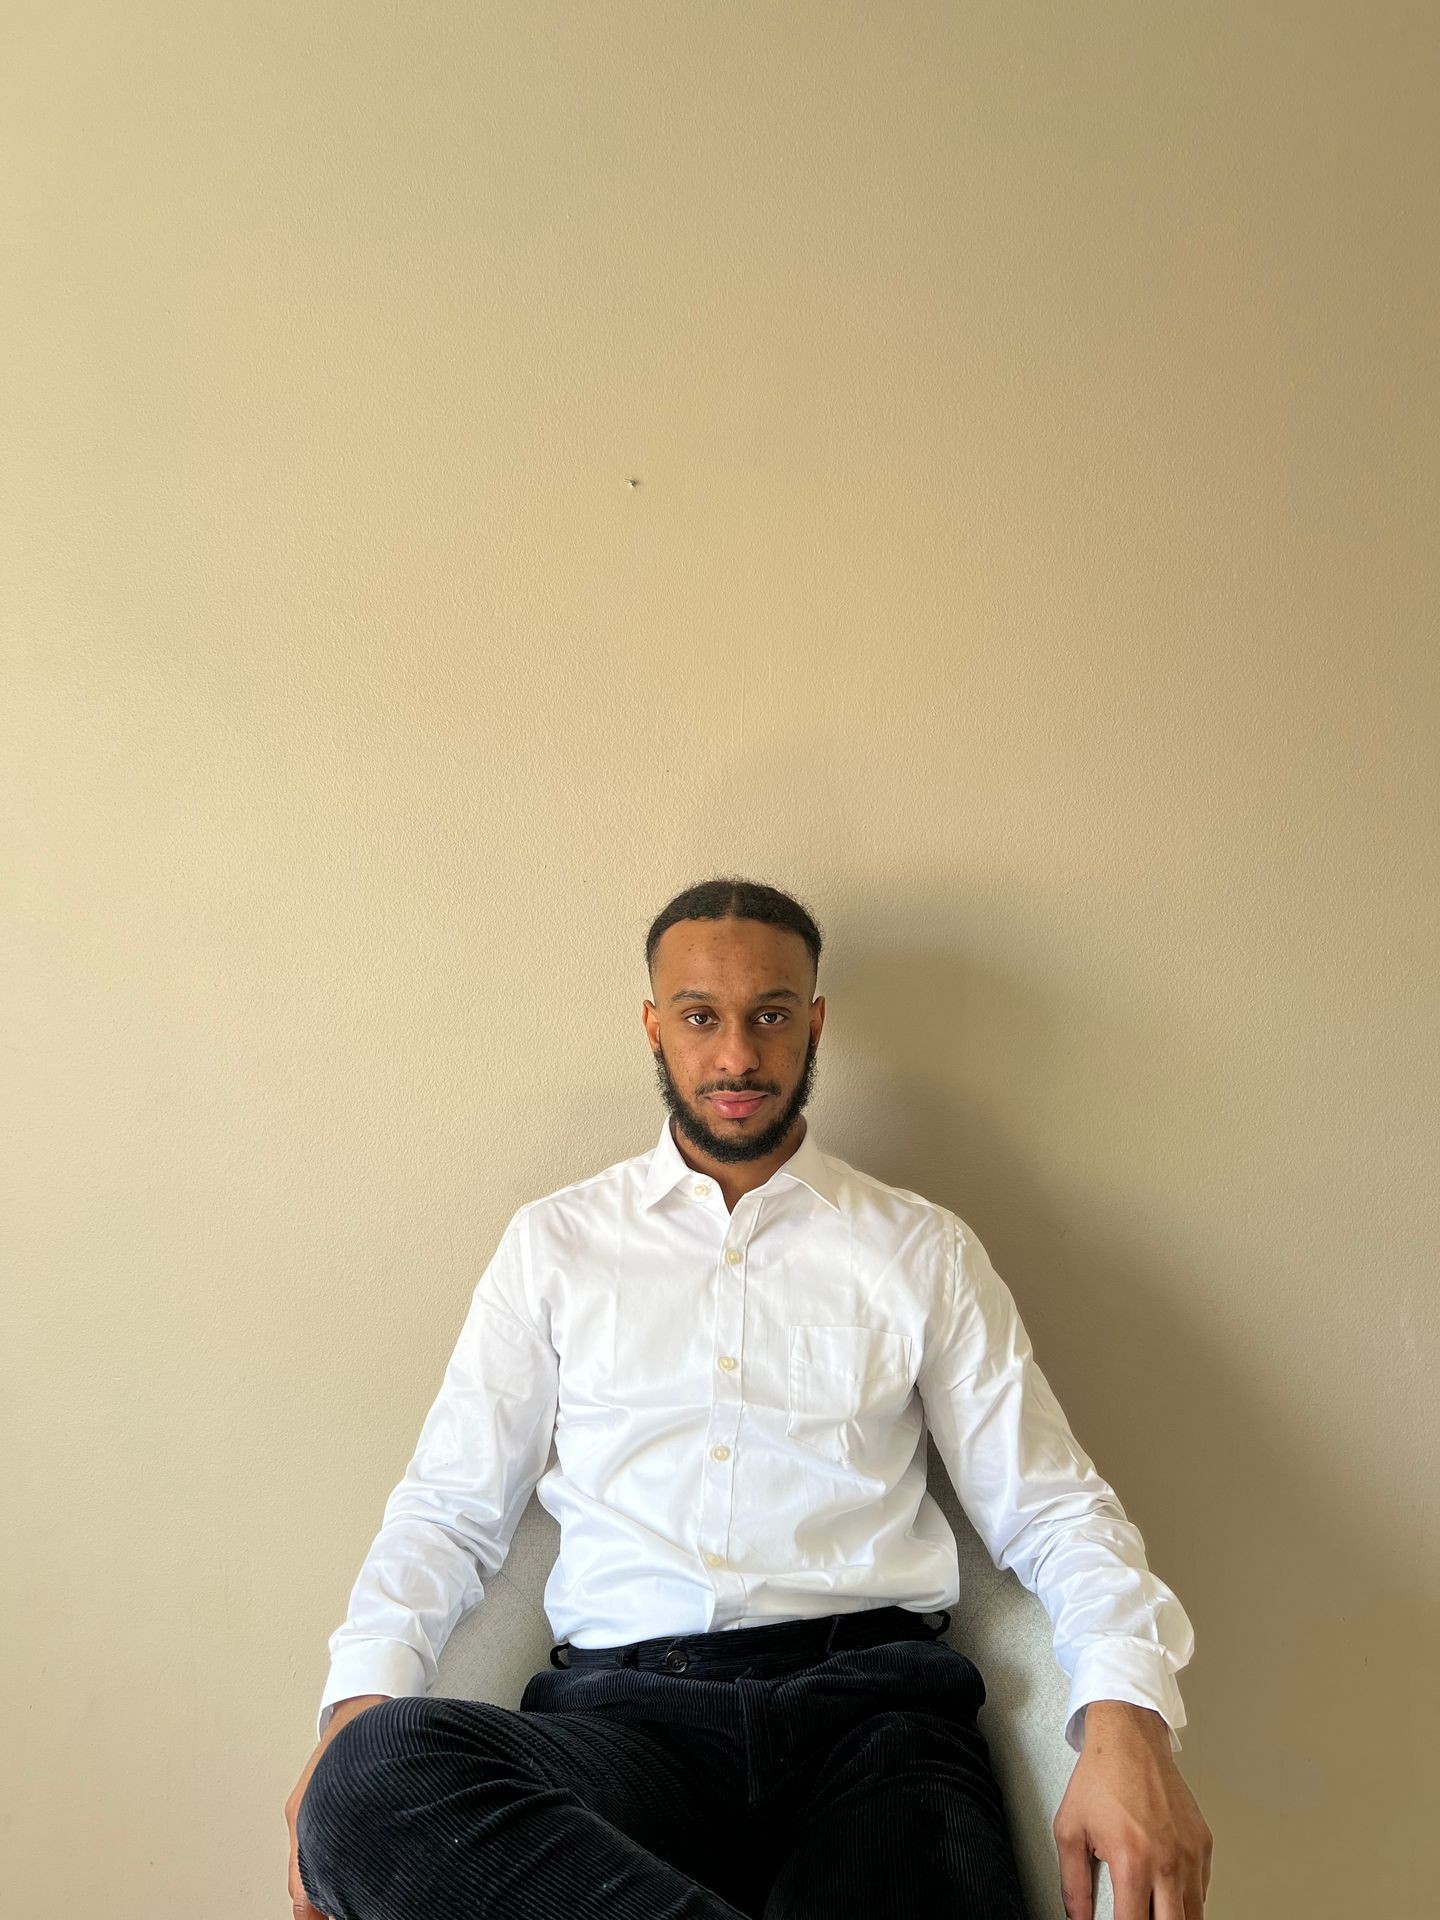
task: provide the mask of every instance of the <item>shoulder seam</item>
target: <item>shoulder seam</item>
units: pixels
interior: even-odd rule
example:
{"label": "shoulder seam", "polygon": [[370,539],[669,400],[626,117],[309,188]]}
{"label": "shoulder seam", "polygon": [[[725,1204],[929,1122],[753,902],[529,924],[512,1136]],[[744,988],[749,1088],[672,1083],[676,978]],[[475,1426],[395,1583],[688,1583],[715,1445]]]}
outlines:
{"label": "shoulder seam", "polygon": [[905,1200],[916,1202],[924,1208],[943,1216],[948,1215],[950,1210],[928,1196],[915,1190],[903,1188],[844,1162],[833,1162],[832,1156],[824,1156],[834,1164],[843,1168],[850,1176],[872,1188]]}
{"label": "shoulder seam", "polygon": [[598,1170],[592,1174],[565,1184],[542,1195],[535,1196],[517,1208],[514,1218],[527,1213],[549,1201],[557,1200],[619,1175],[648,1157],[648,1150]]}

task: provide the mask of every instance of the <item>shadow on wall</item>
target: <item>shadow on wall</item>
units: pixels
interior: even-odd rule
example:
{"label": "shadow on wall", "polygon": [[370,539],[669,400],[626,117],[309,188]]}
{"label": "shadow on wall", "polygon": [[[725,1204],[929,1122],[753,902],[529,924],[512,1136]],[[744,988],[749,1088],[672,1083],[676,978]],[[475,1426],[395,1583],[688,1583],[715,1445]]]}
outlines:
{"label": "shadow on wall", "polygon": [[[1178,1594],[1196,1630],[1196,1656],[1180,1678],[1189,1718],[1178,1761],[1216,1836],[1216,1891],[1237,1862],[1254,1909],[1330,1911],[1350,1898],[1363,1908],[1369,1854],[1408,1856],[1427,1768],[1419,1725],[1434,1684],[1422,1677],[1440,1622],[1423,1570],[1419,1472],[1407,1505],[1346,1454],[1345,1423],[1356,1389],[1334,1381],[1335,1424],[1321,1428],[1298,1391],[1327,1347],[1284,1310],[1285,1288],[1303,1316],[1305,1293],[1282,1279],[1262,1314],[1238,1316],[1235,1303],[1263,1281],[1266,1233],[1282,1233],[1295,1142],[1277,1136],[1276,1203],[1243,1242],[1250,1259],[1237,1271],[1237,1221],[1222,1177],[1231,1139],[1256,1135],[1255,1109],[1239,1114],[1226,1060],[1187,1046],[1187,1022],[1126,1005],[1113,1034],[1093,1004],[1083,1009],[1083,1038],[1057,1014],[1052,982],[1028,996],[1020,976],[980,972],[935,951],[889,950],[872,964],[862,953],[834,969],[847,1026],[844,1089],[830,1110],[854,1125],[824,1127],[825,1145],[859,1168],[950,1206],[980,1237],[1017,1300],[1039,1362],[1080,1440],[1144,1534],[1151,1568]],[[1183,1262],[1165,1239],[1164,1203],[1117,1218],[1112,1194],[1057,1197],[1032,1170],[1046,1149],[1038,1136],[1017,1149],[987,1117],[988,1086],[1039,1088],[1036,1135],[1070,1137],[1087,1092],[1072,1077],[1104,1061],[1093,1121],[1123,1143],[1156,1130],[1168,1154],[1194,1166],[1217,1227],[1207,1248],[1187,1222]],[[1345,1808],[1366,1847],[1335,1850],[1325,1834]],[[1365,1277],[1328,1268],[1315,1281],[1327,1302]],[[1252,1326],[1283,1329],[1257,1351]],[[897,981],[903,1007],[925,1017],[895,1017]],[[1057,1060],[1050,1077],[1036,1052]]]}

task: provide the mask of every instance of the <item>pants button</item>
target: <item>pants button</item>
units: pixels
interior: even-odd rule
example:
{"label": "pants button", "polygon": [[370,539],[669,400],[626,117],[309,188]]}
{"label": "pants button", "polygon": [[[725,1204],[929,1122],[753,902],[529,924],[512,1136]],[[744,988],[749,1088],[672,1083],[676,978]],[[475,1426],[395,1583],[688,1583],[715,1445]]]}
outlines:
{"label": "pants button", "polygon": [[668,1670],[677,1672],[684,1671],[688,1665],[688,1654],[682,1649],[672,1649],[665,1656],[662,1664]]}

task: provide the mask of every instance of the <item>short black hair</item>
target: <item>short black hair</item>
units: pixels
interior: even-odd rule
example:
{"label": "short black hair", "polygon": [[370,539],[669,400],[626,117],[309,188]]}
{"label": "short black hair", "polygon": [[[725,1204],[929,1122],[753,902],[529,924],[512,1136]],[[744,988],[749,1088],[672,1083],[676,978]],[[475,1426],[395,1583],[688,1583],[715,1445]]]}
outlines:
{"label": "short black hair", "polygon": [[808,949],[817,974],[822,945],[821,930],[811,913],[799,900],[772,886],[735,876],[720,876],[692,885],[673,897],[651,923],[646,939],[645,954],[647,969],[653,975],[653,957],[661,936],[673,924],[681,920],[743,918],[785,928],[799,935]]}

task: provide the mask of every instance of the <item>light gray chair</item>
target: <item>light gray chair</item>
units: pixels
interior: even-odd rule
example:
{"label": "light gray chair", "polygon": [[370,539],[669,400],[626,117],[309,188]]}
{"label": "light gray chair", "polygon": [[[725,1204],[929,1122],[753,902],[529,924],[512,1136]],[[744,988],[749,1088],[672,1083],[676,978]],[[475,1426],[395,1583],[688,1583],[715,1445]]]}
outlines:
{"label": "light gray chair", "polygon": [[[998,1571],[960,1506],[943,1465],[930,1443],[928,1485],[954,1531],[958,1546],[961,1590],[945,1639],[972,1658],[984,1677],[987,1697],[980,1718],[1010,1817],[1012,1837],[1031,1920],[1065,1920],[1051,1823],[1076,1759],[1061,1730],[1068,1687],[1054,1657],[1050,1622],[1043,1606],[1009,1571]],[[476,1699],[515,1709],[531,1674],[547,1665],[555,1637],[543,1609],[543,1591],[559,1547],[559,1528],[531,1494],[501,1572],[487,1584],[484,1600],[454,1630],[442,1651],[431,1694]],[[1096,1864],[1095,1920],[1114,1920],[1108,1870]]]}

